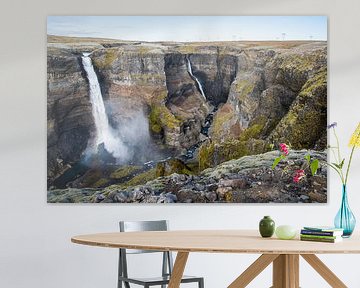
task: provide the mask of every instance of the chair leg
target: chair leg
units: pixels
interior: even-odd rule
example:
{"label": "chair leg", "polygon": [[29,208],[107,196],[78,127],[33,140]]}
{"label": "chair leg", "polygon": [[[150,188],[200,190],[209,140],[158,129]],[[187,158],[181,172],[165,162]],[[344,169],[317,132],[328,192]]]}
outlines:
{"label": "chair leg", "polygon": [[123,270],[122,265],[122,254],[120,249],[119,248],[119,253],[118,268],[118,283],[117,288],[122,288],[123,284],[122,286],[122,280],[119,279],[119,277],[123,275],[122,268]]}
{"label": "chair leg", "polygon": [[200,288],[204,288],[204,279],[200,279],[198,283],[198,287]]}

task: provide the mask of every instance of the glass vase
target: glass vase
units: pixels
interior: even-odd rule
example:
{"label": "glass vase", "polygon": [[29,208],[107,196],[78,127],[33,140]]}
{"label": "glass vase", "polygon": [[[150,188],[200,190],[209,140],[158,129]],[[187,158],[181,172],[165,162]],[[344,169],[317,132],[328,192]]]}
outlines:
{"label": "glass vase", "polygon": [[347,238],[351,236],[353,232],[355,227],[356,221],[355,217],[350,208],[348,202],[347,192],[347,188],[346,185],[343,185],[342,190],[342,199],[341,206],[335,218],[334,223],[336,228],[342,228],[343,230],[343,238]]}

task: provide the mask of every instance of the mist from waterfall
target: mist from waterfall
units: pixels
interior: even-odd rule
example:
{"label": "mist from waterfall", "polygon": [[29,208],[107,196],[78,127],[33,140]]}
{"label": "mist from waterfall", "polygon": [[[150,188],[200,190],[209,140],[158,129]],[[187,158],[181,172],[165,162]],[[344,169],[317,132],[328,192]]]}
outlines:
{"label": "mist from waterfall", "polygon": [[201,83],[195,75],[193,74],[192,67],[190,60],[187,56],[186,58],[187,62],[187,68],[188,72],[191,76],[196,82],[197,83],[201,94],[206,101],[206,96],[205,94]]}
{"label": "mist from waterfall", "polygon": [[96,153],[98,147],[102,142],[105,149],[115,157],[121,161],[127,160],[129,156],[128,149],[122,140],[119,136],[110,125],[109,122],[108,116],[107,116],[98,78],[93,67],[91,58],[89,57],[90,53],[83,53],[82,59],[82,63],[87,76],[89,82],[90,94],[90,101],[92,105],[92,112],[94,119],[96,130],[95,143],[94,152]]}

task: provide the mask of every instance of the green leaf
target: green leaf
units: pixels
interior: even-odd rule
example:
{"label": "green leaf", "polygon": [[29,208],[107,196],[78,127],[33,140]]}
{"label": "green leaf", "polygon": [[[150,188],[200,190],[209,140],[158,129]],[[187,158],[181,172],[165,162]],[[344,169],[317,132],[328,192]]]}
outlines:
{"label": "green leaf", "polygon": [[313,177],[315,174],[316,174],[319,167],[319,161],[320,160],[316,159],[313,161],[312,162],[310,166],[311,172]]}
{"label": "green leaf", "polygon": [[304,155],[306,156],[304,157],[307,161],[310,166],[311,157],[310,154],[306,154],[308,155]]}
{"label": "green leaf", "polygon": [[275,159],[272,165],[272,169],[273,169],[279,164],[281,160],[283,160],[285,157],[286,156],[282,155],[276,158]]}
{"label": "green leaf", "polygon": [[339,167],[339,169],[342,169],[345,161],[345,159],[343,159],[340,164]]}
{"label": "green leaf", "polygon": [[333,162],[332,164],[340,170],[341,170],[344,164],[344,159],[340,164]]}

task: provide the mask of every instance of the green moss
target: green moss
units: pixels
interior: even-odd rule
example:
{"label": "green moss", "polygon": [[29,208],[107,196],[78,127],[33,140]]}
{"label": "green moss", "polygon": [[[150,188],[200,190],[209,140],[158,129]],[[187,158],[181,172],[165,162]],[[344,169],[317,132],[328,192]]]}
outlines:
{"label": "green moss", "polygon": [[213,121],[212,128],[212,133],[214,138],[218,138],[223,134],[224,130],[224,124],[225,124],[233,118],[234,114],[231,112],[225,113],[221,111],[219,111],[215,116]]}
{"label": "green moss", "polygon": [[92,183],[92,188],[96,188],[105,187],[109,182],[109,180],[105,178],[102,178],[100,179],[93,184]]}
{"label": "green moss", "polygon": [[276,129],[276,131],[272,140],[275,142],[286,141],[295,149],[308,149],[313,148],[319,138],[326,130],[327,117],[326,113],[327,103],[327,74],[326,69],[320,70],[304,84],[296,100],[287,114],[281,121]]}
{"label": "green moss", "polygon": [[168,176],[174,173],[190,175],[194,174],[193,173],[190,168],[185,163],[178,159],[171,159],[164,162],[161,162],[157,164],[156,169],[156,177]]}
{"label": "green moss", "polygon": [[115,48],[109,48],[107,49],[106,49],[103,56],[100,57],[102,58],[95,58],[93,59],[95,66],[101,69],[103,69],[111,66],[118,56],[118,52],[119,50]]}
{"label": "green moss", "polygon": [[300,54],[293,54],[287,55],[282,58],[282,63],[280,64],[280,68],[282,69],[289,70],[289,69],[300,72],[310,71],[314,69],[317,64],[323,62],[326,56],[324,53],[320,52],[314,52],[316,53]]}
{"label": "green moss", "polygon": [[199,169],[200,171],[213,166],[213,157],[215,149],[215,144],[213,143],[209,143],[211,144],[204,144],[199,148],[198,159],[199,165]]}
{"label": "green moss", "polygon": [[240,95],[238,96],[239,100],[244,101],[248,95],[252,93],[255,87],[255,83],[253,83],[247,80],[241,80],[236,82],[235,86],[236,92]]}
{"label": "green moss", "polygon": [[250,154],[245,141],[234,140],[230,140],[220,144],[212,143],[208,144],[204,144],[200,147],[198,156],[199,166],[199,170],[203,170],[210,167],[213,167],[221,163],[229,160],[238,158]]}
{"label": "green moss", "polygon": [[229,191],[225,193],[224,198],[226,202],[233,202],[233,193],[230,191]]}
{"label": "green moss", "polygon": [[178,51],[183,54],[193,54],[197,52],[198,52],[199,48],[199,47],[194,45],[188,44],[190,45],[184,45],[178,48]]}
{"label": "green moss", "polygon": [[151,47],[141,46],[140,46],[137,51],[138,51],[138,53],[142,56],[144,56],[146,54],[151,53],[149,52],[153,49]]}
{"label": "green moss", "polygon": [[324,68],[320,70],[304,84],[300,93],[300,95],[305,96],[312,96],[318,89],[322,89],[327,86],[327,70],[328,69]]}
{"label": "green moss", "polygon": [[154,104],[152,105],[151,106],[151,110],[149,116],[149,122],[150,128],[153,133],[159,133],[165,128],[169,129],[173,129],[180,126],[180,122],[168,109],[165,105],[158,104]]}
{"label": "green moss", "polygon": [[[165,99],[167,98],[168,92],[166,89],[164,90],[163,90],[157,93],[154,98],[153,101],[154,104],[157,103],[164,103]],[[159,105],[161,104],[157,104]]]}
{"label": "green moss", "polygon": [[120,179],[131,176],[133,174],[141,170],[143,168],[139,166],[133,166],[130,165],[122,167],[111,173],[110,178],[115,179]]}
{"label": "green moss", "polygon": [[195,161],[195,162],[185,164],[189,167],[189,169],[192,173],[192,174],[196,175],[200,172],[199,169],[199,163]]}
{"label": "green moss", "polygon": [[270,150],[269,146],[267,141],[258,139],[250,139],[245,141],[241,140],[229,140],[222,143],[210,143],[204,144],[199,148],[198,159],[199,167],[199,171],[218,165],[223,162],[228,161],[233,159],[237,159],[242,157],[248,155],[260,154]]}
{"label": "green moss", "polygon": [[266,119],[264,116],[260,116],[258,117],[252,121],[252,123],[247,129],[243,131],[240,137],[240,141],[246,141],[253,138],[254,139],[259,137],[263,131],[265,125],[267,120]]}
{"label": "green moss", "polygon": [[162,163],[158,163],[156,166],[156,177],[161,177],[165,175],[165,165]]}
{"label": "green moss", "polygon": [[126,182],[121,184],[122,187],[127,187],[141,185],[146,184],[146,182],[150,181],[156,178],[156,169],[154,168],[147,171],[137,175],[130,180]]}

